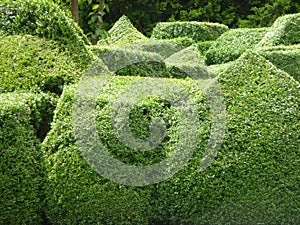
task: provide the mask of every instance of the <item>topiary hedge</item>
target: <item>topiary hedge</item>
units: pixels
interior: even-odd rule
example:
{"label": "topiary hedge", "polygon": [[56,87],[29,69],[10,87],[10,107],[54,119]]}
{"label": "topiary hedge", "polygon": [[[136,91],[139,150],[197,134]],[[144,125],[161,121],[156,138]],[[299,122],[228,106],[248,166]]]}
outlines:
{"label": "topiary hedge", "polygon": [[[147,51],[133,50],[132,46],[128,44],[128,48],[91,46],[91,51],[102,59],[104,63],[110,67],[110,69],[116,71],[116,75],[125,76],[157,77],[170,78],[184,78],[188,76],[192,76],[200,78],[212,78],[212,74],[209,74],[204,64],[204,60],[195,44],[181,50],[182,47],[169,43],[167,45],[163,45],[163,47],[171,46],[168,48],[163,48],[157,49],[158,53]],[[118,68],[113,68],[112,61],[115,65],[116,60]],[[172,53],[175,52],[167,58],[163,58]],[[161,51],[161,55],[157,54]]]}
{"label": "topiary hedge", "polygon": [[206,55],[206,62],[208,65],[215,64],[220,64],[235,60],[244,52],[247,50],[252,49],[259,43],[266,33],[269,28],[251,28],[253,29],[245,28],[241,28],[237,29],[232,29],[226,32],[219,37],[210,47],[206,52],[205,57]]}
{"label": "topiary hedge", "polygon": [[[48,182],[46,184],[46,205],[47,216],[52,224],[76,224],[80,223],[89,224],[151,224],[153,216],[153,190],[156,186],[136,187],[124,186],[107,180],[93,170],[82,157],[74,138],[72,120],[72,109],[76,85],[65,89],[55,113],[55,118],[51,130],[43,144],[43,148],[46,158]],[[201,111],[198,116],[204,121],[208,118],[207,109],[203,95],[193,80],[175,80],[167,79],[118,76],[113,76],[107,83],[97,98],[97,114],[96,121],[101,140],[110,150],[115,157],[127,163],[138,165],[148,165],[156,162],[165,157],[172,148],[172,144],[177,138],[174,131],[178,119],[167,101],[159,98],[149,96],[134,106],[130,118],[132,132],[139,138],[145,138],[149,133],[149,117],[163,116],[167,129],[167,135],[163,142],[152,151],[129,151],[128,147],[120,142],[112,131],[111,118],[110,119],[111,108],[110,104],[119,92],[128,84],[148,79],[149,84],[153,82],[166,83],[176,83],[193,95],[198,101],[198,106]],[[208,122],[201,124],[202,132],[208,132]]]}
{"label": "topiary hedge", "polygon": [[196,42],[201,42],[205,41],[214,40],[218,38],[221,34],[228,30],[228,28],[226,25],[215,23],[200,22],[192,21],[186,22],[161,22],[157,24],[153,30],[151,38],[160,39],[169,39],[181,37],[188,37],[192,39]]}
{"label": "topiary hedge", "polygon": [[[75,142],[72,124],[72,108],[76,86],[65,89],[57,110],[52,129],[43,145],[44,152],[46,156],[48,181],[46,185],[47,207],[47,216],[53,224],[97,223],[110,224],[230,224],[294,224],[299,221],[298,206],[300,192],[298,171],[299,165],[299,151],[300,141],[298,137],[300,113],[299,104],[300,97],[299,84],[285,72],[279,70],[260,55],[252,52],[247,52],[234,62],[230,63],[225,71],[219,74],[218,80],[223,90],[227,110],[226,133],[222,147],[212,165],[204,171],[198,170],[202,155],[206,148],[210,129],[210,111],[206,96],[198,85],[200,81],[188,79],[183,80],[154,78],[163,85],[174,82],[186,88],[191,98],[195,99],[201,124],[199,142],[194,156],[183,169],[167,180],[155,185],[136,187],[118,185],[104,178],[91,169],[83,158]],[[158,162],[170,154],[177,139],[176,133],[180,127],[176,127],[178,117],[174,116],[174,111],[167,101],[150,96],[132,108],[129,120],[132,133],[142,139],[149,135],[149,118],[162,117],[166,123],[167,135],[161,144],[153,150],[144,152],[131,150],[119,141],[113,130],[111,122],[111,103],[117,99],[120,92],[128,84],[150,78],[113,76],[108,80],[96,99],[97,111],[96,121],[99,138],[116,158],[126,163],[136,165],[147,165]],[[115,200],[105,196],[117,196]]]}
{"label": "topiary hedge", "polygon": [[48,92],[56,94],[61,94],[64,84],[72,83],[79,79],[79,78],[83,72],[84,68],[73,61],[73,59],[65,52],[61,52],[58,46],[57,42],[39,38],[34,36],[26,35],[22,36],[18,35],[11,35],[7,36],[0,36],[0,78],[1,82],[0,87],[0,92],[5,92],[23,89],[26,90],[31,90],[37,92]]}
{"label": "topiary hedge", "polygon": [[42,140],[45,133],[45,125],[50,122],[52,111],[54,107],[53,99],[47,95],[38,95],[26,93],[5,93],[0,95],[0,166],[1,170],[0,177],[0,224],[6,225],[9,224],[42,224],[43,206],[43,195],[42,191],[43,183],[43,156],[40,147],[40,142],[37,136]]}
{"label": "topiary hedge", "polygon": [[222,147],[212,165],[201,173],[198,169],[201,155],[197,155],[188,163],[186,167],[170,179],[157,185],[153,204],[155,211],[153,217],[158,224],[290,224],[295,224],[300,218],[298,213],[300,197],[300,183],[298,170],[299,166],[299,150],[300,142],[299,138],[300,118],[299,100],[300,100],[299,84],[286,73],[279,70],[260,55],[251,52],[247,52],[234,62],[230,64],[224,72],[220,74],[218,80],[221,85],[224,94],[227,111],[226,134]]}
{"label": "topiary hedge", "polygon": [[208,70],[206,65],[205,64],[205,60],[203,56],[198,49],[198,45],[194,44],[176,53],[175,53],[166,59],[164,60],[171,73],[175,75],[171,77],[173,77],[180,78],[178,77],[184,78],[188,76],[195,79],[203,78],[204,79],[213,78],[214,76]]}
{"label": "topiary hedge", "polygon": [[5,0],[0,1],[0,34],[4,35],[25,34],[35,35],[44,38],[54,40],[60,43],[60,48],[68,54],[70,54],[77,63],[86,66],[90,64],[92,59],[92,56],[85,46],[90,43],[79,27],[72,19],[70,16],[65,14],[53,1],[47,0]]}
{"label": "topiary hedge", "polygon": [[98,45],[102,46],[105,45],[122,45],[135,42],[135,41],[146,40],[148,39],[134,27],[129,19],[124,15],[114,24],[114,25],[108,32],[108,37],[104,39],[99,40]]}
{"label": "topiary hedge", "polygon": [[259,44],[259,46],[268,46],[287,45],[292,45],[299,44],[300,42],[300,36],[299,32],[300,26],[300,13],[296,13],[298,14],[291,14],[282,16],[277,19],[269,30]]}
{"label": "topiary hedge", "polygon": [[294,80],[300,81],[300,45],[292,45],[290,46],[283,46],[265,47],[258,50],[259,54],[260,54],[279,68],[283,70],[288,73],[296,79]]}

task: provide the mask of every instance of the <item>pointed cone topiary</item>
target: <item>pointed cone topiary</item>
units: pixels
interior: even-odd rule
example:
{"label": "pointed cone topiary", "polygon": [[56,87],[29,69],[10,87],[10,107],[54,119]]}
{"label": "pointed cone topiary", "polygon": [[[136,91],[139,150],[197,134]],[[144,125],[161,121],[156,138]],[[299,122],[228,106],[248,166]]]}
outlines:
{"label": "pointed cone topiary", "polygon": [[[130,43],[141,40],[146,40],[147,38],[134,27],[131,22],[127,17],[128,16],[123,15],[123,16],[119,18],[119,19],[109,31],[108,30],[109,38],[106,40],[109,45],[115,44],[113,45],[121,45]],[[100,45],[104,42],[100,41],[99,43]]]}

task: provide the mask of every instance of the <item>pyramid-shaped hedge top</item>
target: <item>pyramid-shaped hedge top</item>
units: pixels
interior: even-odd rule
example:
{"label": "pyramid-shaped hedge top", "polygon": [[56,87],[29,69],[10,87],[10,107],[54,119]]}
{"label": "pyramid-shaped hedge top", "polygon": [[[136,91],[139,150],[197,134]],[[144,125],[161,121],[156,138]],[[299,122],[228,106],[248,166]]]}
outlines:
{"label": "pyramid-shaped hedge top", "polygon": [[221,34],[228,30],[228,28],[226,25],[215,23],[189,21],[187,22],[161,22],[157,24],[153,31],[151,38],[162,39],[167,39],[181,37],[189,37],[198,42],[213,40],[217,39]]}
{"label": "pyramid-shaped hedge top", "polygon": [[288,45],[299,44],[300,42],[300,13],[296,14],[292,14],[283,16],[278,18],[270,29],[269,31],[261,41],[259,45],[262,46],[269,46],[284,45]]}
{"label": "pyramid-shaped hedge top", "polygon": [[106,43],[106,44],[113,45],[121,45],[130,43],[141,40],[146,40],[147,38],[134,27],[131,22],[128,18],[127,16],[123,15],[114,25],[108,32],[109,36],[108,38],[101,40],[100,40],[98,44],[102,45]]}
{"label": "pyramid-shaped hedge top", "polygon": [[47,0],[0,0],[0,34],[4,35],[21,34],[28,34],[54,40],[61,44],[61,48],[71,54],[78,63],[86,65],[89,64],[92,57],[85,45],[90,43],[87,38],[77,24],[56,5],[53,1]]}

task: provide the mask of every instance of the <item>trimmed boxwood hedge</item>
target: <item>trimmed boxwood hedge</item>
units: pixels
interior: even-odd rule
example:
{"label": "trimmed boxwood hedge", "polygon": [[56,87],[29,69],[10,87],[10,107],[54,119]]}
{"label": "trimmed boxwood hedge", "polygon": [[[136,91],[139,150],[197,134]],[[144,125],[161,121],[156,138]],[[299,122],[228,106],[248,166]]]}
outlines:
{"label": "trimmed boxwood hedge", "polygon": [[197,42],[201,42],[205,41],[214,40],[218,38],[221,34],[228,30],[228,28],[226,25],[215,23],[202,22],[190,21],[184,22],[161,22],[157,24],[153,30],[151,38],[160,39],[169,39],[181,37],[188,37],[192,39]]}
{"label": "trimmed boxwood hedge", "polygon": [[[102,177],[90,168],[82,157],[75,143],[72,125],[72,104],[76,86],[66,88],[60,100],[52,128],[43,145],[47,165],[46,202],[47,217],[54,224],[100,223],[105,224],[243,224],[295,224],[299,219],[298,208],[300,200],[300,184],[298,175],[300,142],[298,133],[300,128],[299,83],[286,73],[278,69],[257,53],[247,52],[234,62],[229,64],[226,70],[219,74],[218,80],[224,93],[227,110],[226,135],[221,149],[212,165],[204,171],[198,170],[202,154],[205,150],[210,128],[210,112],[205,95],[194,80],[173,80],[157,78],[162,82],[175,82],[188,88],[191,98],[195,98],[199,108],[199,118],[201,122],[200,137],[195,156],[189,161],[185,167],[171,178],[158,184],[144,187],[131,187],[115,184]],[[137,137],[143,138],[148,135],[149,117],[163,117],[168,128],[167,136],[159,147],[149,152],[131,151],[117,139],[112,129],[109,103],[113,102],[120,90],[129,83],[146,78],[113,76],[104,87],[96,100],[98,113],[96,120],[99,137],[115,157],[127,163],[138,165],[143,165],[160,161],[171,151],[173,142],[176,137],[176,120],[168,103],[154,97],[145,100],[134,107],[130,119],[132,131]]]}
{"label": "trimmed boxwood hedge", "polygon": [[79,80],[79,78],[83,72],[84,68],[74,62],[72,57],[71,57],[65,52],[61,52],[57,42],[39,38],[34,36],[26,35],[22,36],[18,35],[11,35],[7,36],[0,36],[0,92],[9,92],[22,89],[27,90],[31,90],[37,92],[48,92],[56,94],[61,94],[64,84],[72,83]]}
{"label": "trimmed boxwood hedge", "polygon": [[290,74],[292,76],[298,81],[300,82],[300,45],[292,45],[290,46],[280,46],[266,47],[259,49],[259,53],[279,68]]}
{"label": "trimmed boxwood hedge", "polygon": [[[130,64],[120,69],[114,68],[109,69],[116,71],[116,75],[125,76],[157,77],[172,78],[184,78],[188,76],[192,77],[193,76],[199,78],[212,78],[212,75],[208,73],[203,58],[198,50],[197,45],[192,45],[186,48],[182,49],[182,47],[172,44],[168,45],[164,45],[163,47],[171,46],[165,50],[161,48],[162,55],[154,52],[148,51],[133,50],[129,44],[129,48],[117,47],[109,47],[91,46],[90,48],[93,53],[98,56],[110,67],[111,61],[118,65],[126,63]],[[168,58],[164,57],[172,53]],[[169,53],[164,56],[162,56],[166,52]]]}
{"label": "trimmed boxwood hedge", "polygon": [[[152,224],[153,212],[153,190],[156,186],[136,187],[126,186],[114,183],[104,178],[93,170],[82,157],[80,152],[75,143],[72,125],[72,103],[76,86],[70,86],[65,89],[57,107],[52,128],[43,144],[43,150],[46,156],[47,174],[48,181],[45,186],[46,190],[46,214],[51,223],[56,224]],[[167,131],[166,137],[160,145],[152,151],[132,151],[120,142],[112,131],[110,115],[111,108],[108,103],[113,100],[122,88],[131,83],[150,78],[113,76],[107,83],[97,98],[97,113],[96,121],[100,137],[103,143],[110,148],[113,155],[127,163],[138,165],[146,165],[161,161],[172,148],[172,143],[177,139],[174,131],[177,120],[168,102],[158,98],[150,97],[135,105],[130,116],[130,120],[132,132],[139,138],[144,138],[148,135],[149,117],[162,117],[166,123]],[[201,133],[209,133],[208,110],[203,95],[193,80],[178,80],[151,78],[156,79],[160,82],[176,82],[190,93],[197,99],[199,111],[199,118],[203,121]]]}
{"label": "trimmed boxwood hedge", "polygon": [[153,217],[158,224],[296,224],[299,220],[300,184],[298,169],[300,165],[299,157],[300,99],[299,84],[287,74],[278,69],[261,56],[255,53],[249,52],[231,64],[227,68],[218,78],[224,94],[227,111],[226,133],[222,148],[211,166],[204,171],[197,171],[201,156],[197,155],[186,167],[170,179],[157,185],[155,195],[153,196],[155,213]]}
{"label": "trimmed boxwood hedge", "polygon": [[43,157],[38,136],[42,139],[45,134],[40,130],[44,131],[46,122],[50,122],[52,112],[54,105],[53,99],[49,96],[44,94],[37,95],[28,93],[4,93],[0,95],[0,166],[1,170],[0,177],[0,224],[6,225],[9,224],[42,224],[43,206],[42,208],[43,196],[42,190],[43,186]]}
{"label": "trimmed boxwood hedge", "polygon": [[98,45],[102,46],[105,45],[118,45],[120,46],[128,43],[132,43],[136,41],[145,40],[149,39],[146,37],[136,29],[128,18],[124,15],[114,24],[114,25],[108,32],[108,37],[103,39],[99,39]]}
{"label": "trimmed boxwood hedge", "polygon": [[0,5],[0,34],[4,35],[25,34],[33,35],[57,41],[60,45],[60,48],[68,54],[70,54],[77,63],[87,67],[91,63],[92,57],[91,53],[87,51],[86,45],[90,43],[83,32],[70,16],[65,14],[53,1],[47,0],[1,0]]}
{"label": "trimmed boxwood hedge", "polygon": [[238,29],[232,29],[226,32],[219,37],[210,47],[206,52],[205,57],[206,55],[206,61],[207,65],[216,64],[220,64],[235,60],[243,53],[247,50],[252,49],[258,44],[267,32],[269,28],[240,28]]}
{"label": "trimmed boxwood hedge", "polygon": [[300,42],[300,32],[299,34],[300,26],[300,13],[296,13],[298,14],[291,14],[282,16],[277,19],[269,30],[259,44],[259,46],[268,46],[287,45],[292,45],[299,44]]}

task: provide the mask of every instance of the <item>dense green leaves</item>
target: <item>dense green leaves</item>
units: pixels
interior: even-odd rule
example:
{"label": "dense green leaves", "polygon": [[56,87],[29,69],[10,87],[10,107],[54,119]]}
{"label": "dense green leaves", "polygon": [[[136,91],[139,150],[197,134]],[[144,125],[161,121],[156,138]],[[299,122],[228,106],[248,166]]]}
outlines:
{"label": "dense green leaves", "polygon": [[161,22],[157,24],[152,33],[152,38],[159,39],[168,39],[182,37],[188,37],[192,39],[197,42],[213,40],[217,39],[221,34],[228,30],[228,27],[224,25],[215,23],[208,23],[192,21],[193,22]]}
{"label": "dense green leaves", "polygon": [[49,0],[27,0],[23,1],[19,0],[15,1],[9,0],[0,0],[0,30],[1,34],[9,35],[14,34],[29,34],[57,41],[62,49],[66,51],[66,53],[71,55],[76,62],[85,66],[89,65],[92,58],[85,45],[89,43],[88,40],[81,30],[72,19],[67,16],[56,4]]}
{"label": "dense green leaves", "polygon": [[252,49],[258,44],[265,35],[269,28],[251,28],[253,29],[245,28],[240,28],[238,29],[232,29],[226,32],[214,42],[206,52],[205,54],[206,58],[206,62],[208,65],[225,63],[236,59],[243,53],[247,50]]}
{"label": "dense green leaves", "polygon": [[43,164],[43,156],[40,147],[40,142],[37,137],[38,136],[42,139],[45,134],[49,129],[44,126],[49,122],[53,116],[51,114],[54,107],[54,103],[51,97],[47,95],[37,95],[25,93],[5,93],[0,95],[0,166],[1,170],[0,177],[0,224],[42,224],[42,210],[43,194],[42,190],[44,181],[43,178],[44,173]]}
{"label": "dense green leaves", "polygon": [[286,45],[290,45],[299,44],[300,42],[300,36],[299,32],[300,26],[300,13],[296,14],[292,14],[283,16],[278,18],[272,26],[268,32],[258,45],[263,46],[269,46]]}
{"label": "dense green leaves", "polygon": [[292,45],[290,46],[284,46],[266,47],[259,49],[258,52],[267,59],[279,68],[288,73],[298,81],[300,81],[300,45]]}
{"label": "dense green leaves", "polygon": [[74,62],[73,58],[66,52],[61,50],[57,42],[51,41],[28,35],[11,35],[7,36],[0,36],[0,92],[5,92],[23,89],[24,90],[29,90],[37,92],[50,92],[56,94],[61,94],[64,84],[72,83],[78,80],[84,69],[81,66]]}

